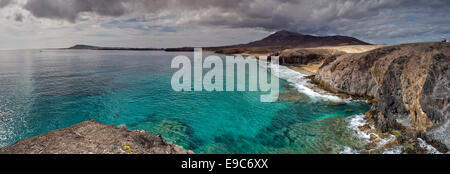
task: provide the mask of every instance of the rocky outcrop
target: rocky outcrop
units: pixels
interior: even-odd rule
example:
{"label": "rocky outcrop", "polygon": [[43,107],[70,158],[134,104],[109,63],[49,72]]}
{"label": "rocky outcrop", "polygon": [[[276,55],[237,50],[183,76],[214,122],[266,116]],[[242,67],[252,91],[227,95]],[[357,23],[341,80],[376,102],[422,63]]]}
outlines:
{"label": "rocky outcrop", "polygon": [[343,52],[331,49],[312,49],[302,48],[298,48],[296,49],[289,49],[282,51],[278,54],[280,63],[282,65],[304,65],[316,62],[320,62],[333,56],[339,56],[345,54],[345,52]]}
{"label": "rocky outcrop", "polygon": [[10,146],[4,147],[0,149],[0,154],[131,154],[190,154],[194,152],[185,150],[184,151],[183,147],[167,142],[159,135],[154,135],[141,131],[130,131],[123,127],[117,127],[110,125],[104,125],[94,121],[86,121],[67,128],[53,131],[49,133],[35,137],[24,139]]}
{"label": "rocky outcrop", "polygon": [[328,63],[334,61],[338,57],[348,53],[358,53],[365,52],[379,48],[384,47],[381,45],[352,45],[348,46],[331,46],[312,48],[297,48],[287,49],[280,51],[276,52],[273,56],[280,56],[280,64],[285,65],[291,65],[295,66],[302,65],[307,65],[313,63],[319,63],[317,62],[323,63],[324,59]]}
{"label": "rocky outcrop", "polygon": [[445,152],[450,148],[450,59],[450,43],[414,43],[380,48],[364,53],[343,55],[334,59],[326,60],[315,76],[313,81],[332,91],[345,93],[355,96],[373,99],[374,104],[368,114],[375,123],[376,127],[384,132],[395,129],[404,131],[407,137],[419,137],[434,145],[439,150]]}

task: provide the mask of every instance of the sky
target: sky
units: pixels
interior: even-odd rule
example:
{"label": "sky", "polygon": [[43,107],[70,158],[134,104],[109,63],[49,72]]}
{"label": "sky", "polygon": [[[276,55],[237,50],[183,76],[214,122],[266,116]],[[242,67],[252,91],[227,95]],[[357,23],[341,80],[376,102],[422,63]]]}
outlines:
{"label": "sky", "polygon": [[288,30],[304,34],[317,35],[342,35],[355,37],[364,41],[376,44],[394,44],[429,41],[439,41],[444,37],[450,37],[450,0],[444,0],[0,0],[0,50],[17,49],[56,48],[68,47],[78,44],[84,44],[100,46],[145,47],[153,47],[160,48],[190,46],[216,46],[246,43],[261,39],[279,30]]}

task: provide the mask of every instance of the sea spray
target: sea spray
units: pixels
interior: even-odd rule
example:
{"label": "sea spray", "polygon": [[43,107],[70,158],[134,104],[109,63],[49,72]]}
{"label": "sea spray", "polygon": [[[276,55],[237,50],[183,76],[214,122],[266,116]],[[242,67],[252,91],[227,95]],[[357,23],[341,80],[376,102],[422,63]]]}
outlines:
{"label": "sea spray", "polygon": [[[344,147],[346,148],[340,153],[367,153],[372,150],[376,150],[382,148],[383,148],[388,144],[396,140],[396,136],[389,134],[385,137],[381,137],[375,133],[364,130],[361,130],[361,127],[367,125],[368,123],[366,119],[364,118],[365,116],[361,114],[359,114],[354,116],[350,117],[347,118],[348,124],[348,128],[352,131],[354,136],[358,138],[367,144],[374,143],[375,143],[375,147],[374,147],[370,149],[352,149],[348,147]],[[384,153],[388,154],[393,153],[400,153],[401,150],[402,149],[396,146],[392,146],[394,147],[389,147],[385,149],[380,149],[383,150],[379,153]],[[369,125],[369,129],[373,130],[376,129],[373,125]],[[373,139],[371,138],[375,138],[377,141]]]}

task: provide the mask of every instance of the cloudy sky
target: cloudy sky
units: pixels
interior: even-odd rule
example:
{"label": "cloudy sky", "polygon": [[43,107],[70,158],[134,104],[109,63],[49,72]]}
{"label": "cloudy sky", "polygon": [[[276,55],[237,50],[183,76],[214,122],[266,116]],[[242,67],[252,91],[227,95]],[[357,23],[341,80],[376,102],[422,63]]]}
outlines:
{"label": "cloudy sky", "polygon": [[437,41],[444,37],[450,37],[450,1],[446,0],[0,0],[0,49],[56,48],[67,47],[77,44],[88,44],[102,46],[155,47],[204,46],[224,45],[250,42],[264,37],[275,31],[284,29],[312,35],[343,35],[352,36],[368,42],[380,44],[392,44],[425,41]]}

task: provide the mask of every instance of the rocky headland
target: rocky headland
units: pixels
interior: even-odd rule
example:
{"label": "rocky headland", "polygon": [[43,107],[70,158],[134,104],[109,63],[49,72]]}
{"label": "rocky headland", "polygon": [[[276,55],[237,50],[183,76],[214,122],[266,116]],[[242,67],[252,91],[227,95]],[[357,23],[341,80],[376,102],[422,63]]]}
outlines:
{"label": "rocky headland", "polygon": [[395,132],[399,144],[407,143],[417,145],[416,139],[422,139],[444,153],[450,150],[450,43],[413,43],[380,48],[367,52],[326,57],[323,64],[314,76],[313,81],[328,90],[370,100],[373,104],[371,109],[366,115],[369,124],[384,133],[389,132]]}
{"label": "rocky headland", "polygon": [[193,152],[185,149],[181,146],[166,142],[160,135],[154,135],[147,133],[144,131],[132,131],[128,130],[123,126],[118,127],[110,125],[104,125],[94,121],[86,121],[67,128],[56,130],[49,133],[34,137],[21,140],[10,146],[7,146],[0,149],[0,154],[193,154]]}
{"label": "rocky headland", "polygon": [[331,61],[340,56],[351,53],[360,53],[383,47],[382,45],[348,45],[346,46],[327,46],[312,48],[295,48],[287,49],[271,54],[271,56],[279,56],[281,65],[289,66],[292,69],[304,74],[313,75],[317,72],[320,67],[326,62],[324,60]]}

